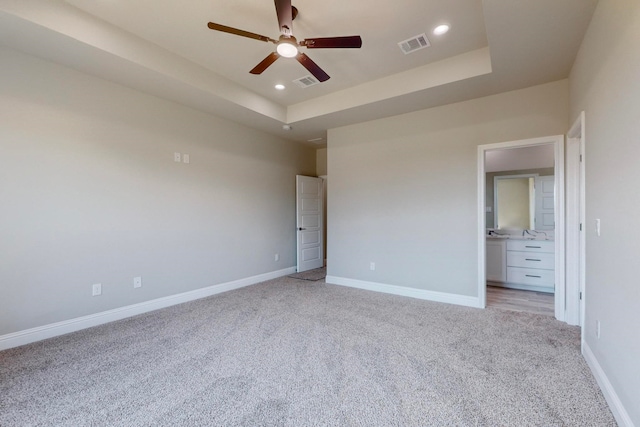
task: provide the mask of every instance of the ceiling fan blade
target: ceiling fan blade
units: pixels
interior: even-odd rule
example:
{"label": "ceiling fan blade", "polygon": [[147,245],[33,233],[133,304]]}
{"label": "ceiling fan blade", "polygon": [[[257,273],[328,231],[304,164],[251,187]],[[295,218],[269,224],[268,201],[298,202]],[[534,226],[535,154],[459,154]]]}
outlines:
{"label": "ceiling fan blade", "polygon": [[292,10],[291,0],[274,0],[279,25],[280,33],[288,37],[292,36],[292,23],[293,19]]}
{"label": "ceiling fan blade", "polygon": [[361,48],[362,44],[362,40],[360,36],[345,36],[343,37],[338,37],[316,38],[306,39],[300,42],[300,45],[309,48]]}
{"label": "ceiling fan blade", "polygon": [[279,55],[274,52],[269,55],[249,72],[252,74],[256,74],[258,75],[265,71],[265,70],[279,58]]}
{"label": "ceiling fan blade", "polygon": [[211,22],[208,23],[208,28],[219,31],[232,34],[254,39],[266,42],[271,42],[276,43],[277,41],[268,37],[238,29]]}
{"label": "ceiling fan blade", "polygon": [[309,72],[321,82],[328,80],[331,77],[327,74],[314,62],[304,53],[299,53],[296,58]]}

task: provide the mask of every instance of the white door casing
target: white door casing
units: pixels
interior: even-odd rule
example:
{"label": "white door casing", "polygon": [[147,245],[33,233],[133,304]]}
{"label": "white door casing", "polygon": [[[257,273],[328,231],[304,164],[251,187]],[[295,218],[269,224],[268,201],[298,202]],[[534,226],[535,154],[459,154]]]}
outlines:
{"label": "white door casing", "polygon": [[320,178],[296,175],[296,186],[297,250],[297,271],[300,272],[322,267],[324,263],[323,246],[323,180]]}
{"label": "white door casing", "polygon": [[482,308],[486,307],[486,217],[485,208],[486,194],[485,155],[487,151],[547,144],[553,144],[554,150],[555,192],[554,196],[555,206],[554,218],[555,226],[555,292],[554,296],[555,318],[561,321],[565,321],[565,242],[564,165],[564,135],[553,136],[482,145],[478,146],[477,169],[478,173],[477,180],[477,193],[478,197],[477,214],[478,221],[477,238],[478,266],[478,305]]}
{"label": "white door casing", "polygon": [[586,255],[585,244],[586,237],[585,232],[585,137],[584,132],[585,122],[585,114],[582,112],[567,134],[567,181],[566,185],[567,193],[566,226],[566,266],[567,308],[567,324],[584,326],[585,302],[587,295],[585,281],[585,259]]}

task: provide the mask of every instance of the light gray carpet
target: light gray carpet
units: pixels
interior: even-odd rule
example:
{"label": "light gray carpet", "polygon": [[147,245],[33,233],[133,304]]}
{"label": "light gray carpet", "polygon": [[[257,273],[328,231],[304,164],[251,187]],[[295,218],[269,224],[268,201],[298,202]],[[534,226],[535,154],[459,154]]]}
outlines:
{"label": "light gray carpet", "polygon": [[0,426],[463,426],[615,426],[615,422],[579,350],[579,330],[545,316],[489,309],[483,310],[448,305],[287,278],[283,278],[0,353]]}
{"label": "light gray carpet", "polygon": [[315,269],[309,270],[302,272],[293,274],[288,276],[289,277],[304,280],[313,281],[317,281],[326,278],[326,267],[322,267]]}

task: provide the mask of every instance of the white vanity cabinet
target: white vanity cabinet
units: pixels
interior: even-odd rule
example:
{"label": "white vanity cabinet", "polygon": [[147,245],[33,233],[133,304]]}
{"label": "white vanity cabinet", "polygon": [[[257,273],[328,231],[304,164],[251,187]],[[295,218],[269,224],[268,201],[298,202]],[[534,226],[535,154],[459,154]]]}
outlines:
{"label": "white vanity cabinet", "polygon": [[486,241],[486,280],[494,282],[506,282],[507,275],[506,258],[506,240],[488,238]]}
{"label": "white vanity cabinet", "polygon": [[553,241],[519,240],[508,240],[506,247],[506,282],[505,286],[522,289],[553,293],[555,289],[555,246]]}

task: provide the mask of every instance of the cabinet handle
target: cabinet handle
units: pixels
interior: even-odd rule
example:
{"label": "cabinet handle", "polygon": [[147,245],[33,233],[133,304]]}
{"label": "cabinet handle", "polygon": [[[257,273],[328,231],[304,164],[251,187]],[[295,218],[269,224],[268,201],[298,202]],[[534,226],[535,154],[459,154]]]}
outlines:
{"label": "cabinet handle", "polygon": [[539,259],[524,259],[527,261],[542,261]]}
{"label": "cabinet handle", "polygon": [[542,247],[538,246],[524,246],[527,248],[536,248],[538,249]]}
{"label": "cabinet handle", "polygon": [[528,275],[528,274],[524,276],[528,277],[537,278],[541,278],[541,276],[533,275]]}

